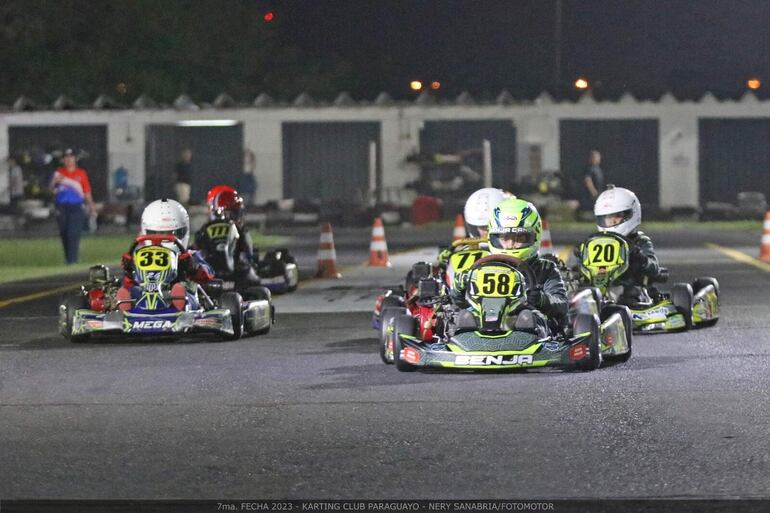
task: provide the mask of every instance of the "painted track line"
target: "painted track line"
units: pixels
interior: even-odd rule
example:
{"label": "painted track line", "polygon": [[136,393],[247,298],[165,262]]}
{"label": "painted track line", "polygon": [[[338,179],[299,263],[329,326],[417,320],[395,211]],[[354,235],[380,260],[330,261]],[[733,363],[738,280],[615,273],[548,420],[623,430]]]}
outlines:
{"label": "painted track line", "polygon": [[747,264],[766,272],[770,273],[770,264],[757,259],[745,253],[713,243],[706,243],[705,246],[720,252],[729,257],[739,262]]}
{"label": "painted track line", "polygon": [[0,309],[11,305],[25,302],[67,291],[78,287],[78,284],[72,284],[63,286],[30,294],[0,301]]}

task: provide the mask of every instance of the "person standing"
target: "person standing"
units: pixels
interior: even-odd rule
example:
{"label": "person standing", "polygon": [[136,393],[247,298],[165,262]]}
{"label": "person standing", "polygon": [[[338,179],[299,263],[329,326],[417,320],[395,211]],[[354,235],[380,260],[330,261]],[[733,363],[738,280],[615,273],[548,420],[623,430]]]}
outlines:
{"label": "person standing", "polygon": [[581,206],[582,210],[591,210],[596,199],[604,189],[604,175],[600,166],[601,162],[601,156],[600,152],[596,150],[592,150],[589,155],[589,160],[584,170],[583,177],[583,190]]}
{"label": "person standing", "polygon": [[59,230],[63,245],[66,264],[73,264],[78,262],[80,240],[85,220],[84,203],[87,207],[89,216],[96,216],[96,210],[92,195],[90,182],[86,171],[77,166],[77,157],[72,149],[66,149],[63,154],[63,166],[56,169],[48,187],[54,194],[54,199]]}
{"label": "person standing", "polygon": [[245,206],[256,204],[257,181],[255,175],[256,167],[256,157],[253,151],[246,149],[243,153],[243,172],[239,178],[237,186]]}
{"label": "person standing", "polygon": [[191,193],[192,175],[192,151],[188,148],[184,148],[180,154],[180,158],[175,167],[176,174],[175,193],[178,202],[187,207],[189,203]]}
{"label": "person standing", "polygon": [[19,202],[24,199],[24,187],[23,172],[21,166],[17,163],[15,158],[9,157],[8,162],[9,182],[10,198],[11,208],[15,211],[17,211],[18,205]]}

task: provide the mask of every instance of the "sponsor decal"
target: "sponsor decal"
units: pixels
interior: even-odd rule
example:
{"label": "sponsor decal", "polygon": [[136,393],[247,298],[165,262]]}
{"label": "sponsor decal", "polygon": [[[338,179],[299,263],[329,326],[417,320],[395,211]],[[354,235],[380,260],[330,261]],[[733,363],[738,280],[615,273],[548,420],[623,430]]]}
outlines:
{"label": "sponsor decal", "polygon": [[408,347],[402,350],[402,357],[405,362],[412,364],[417,364],[420,360],[420,355],[418,351],[412,348]]}
{"label": "sponsor decal", "polygon": [[543,348],[548,351],[558,351],[561,345],[557,342],[547,342],[543,344]]}
{"label": "sponsor decal", "polygon": [[174,324],[172,321],[166,320],[154,320],[152,321],[133,321],[131,324],[131,329],[135,330],[150,329],[169,329],[173,328]]}
{"label": "sponsor decal", "polygon": [[473,366],[502,365],[527,365],[533,363],[533,355],[457,355],[455,358],[455,365],[462,366],[468,365]]}

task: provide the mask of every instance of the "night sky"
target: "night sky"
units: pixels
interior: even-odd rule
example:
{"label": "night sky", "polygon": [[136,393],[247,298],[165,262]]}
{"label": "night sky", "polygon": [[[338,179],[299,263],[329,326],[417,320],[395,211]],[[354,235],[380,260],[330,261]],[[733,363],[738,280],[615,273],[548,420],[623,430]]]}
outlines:
{"label": "night sky", "polygon": [[369,98],[384,90],[396,96],[409,95],[408,84],[411,79],[442,82],[440,94],[452,98],[465,89],[478,97],[492,97],[505,88],[518,97],[533,97],[543,90],[571,94],[574,78],[583,75],[591,81],[596,97],[616,97],[628,91],[640,98],[654,98],[669,90],[680,97],[699,98],[707,89],[722,97],[739,97],[746,89],[746,80],[754,75],[762,80],[761,97],[770,87],[770,2],[754,0],[603,0],[562,0],[562,79],[560,92],[555,82],[555,38],[556,0],[487,0],[469,1],[447,0],[346,0],[324,1],[301,0],[273,3],[276,15],[281,17],[285,38],[309,52],[320,55],[335,53],[353,66],[357,83],[351,85],[351,92]]}

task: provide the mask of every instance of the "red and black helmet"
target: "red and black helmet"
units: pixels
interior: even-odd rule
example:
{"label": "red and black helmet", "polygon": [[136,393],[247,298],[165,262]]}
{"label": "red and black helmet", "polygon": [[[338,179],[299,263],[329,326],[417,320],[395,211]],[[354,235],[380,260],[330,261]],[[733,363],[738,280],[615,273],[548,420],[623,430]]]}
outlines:
{"label": "red and black helmet", "polygon": [[229,188],[231,190],[223,190],[215,195],[210,204],[210,210],[212,219],[228,219],[236,222],[240,222],[243,216],[244,206],[243,200],[236,190]]}

